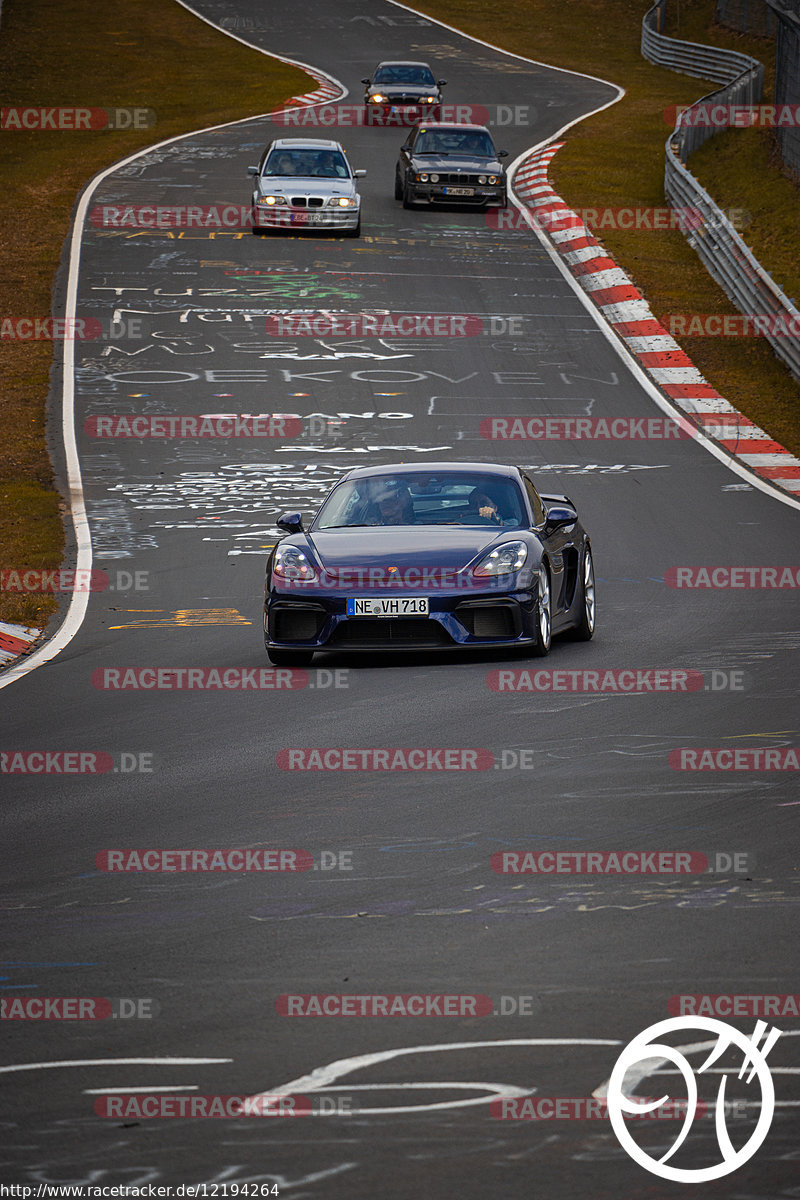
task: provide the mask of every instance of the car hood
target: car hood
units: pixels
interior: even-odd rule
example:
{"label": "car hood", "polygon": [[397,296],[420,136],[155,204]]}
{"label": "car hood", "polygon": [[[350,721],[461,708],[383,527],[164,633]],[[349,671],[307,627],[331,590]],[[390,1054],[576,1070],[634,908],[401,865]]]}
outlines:
{"label": "car hood", "polygon": [[295,176],[291,177],[281,177],[271,176],[258,178],[258,190],[261,195],[296,195],[328,197],[332,195],[351,196],[356,193],[353,179],[328,178]]}
{"label": "car hood", "polygon": [[499,160],[493,160],[482,157],[473,157],[461,155],[445,155],[429,154],[411,157],[414,170],[419,172],[432,171],[462,172],[478,174],[491,174],[500,175],[503,170]]}
{"label": "car hood", "polygon": [[[319,565],[332,575],[347,568],[363,571],[371,568],[395,566],[400,571],[412,569],[454,571],[463,569],[498,542],[506,540],[511,533],[518,539],[522,531],[486,526],[463,527],[447,526],[381,526],[377,527],[314,531],[305,535],[307,543]],[[302,544],[302,535],[291,539],[297,544]]]}
{"label": "car hood", "polygon": [[439,90],[436,84],[428,86],[399,83],[385,85],[375,84],[367,89],[367,95],[380,94],[390,98],[397,95],[420,97],[431,95],[439,96]]}

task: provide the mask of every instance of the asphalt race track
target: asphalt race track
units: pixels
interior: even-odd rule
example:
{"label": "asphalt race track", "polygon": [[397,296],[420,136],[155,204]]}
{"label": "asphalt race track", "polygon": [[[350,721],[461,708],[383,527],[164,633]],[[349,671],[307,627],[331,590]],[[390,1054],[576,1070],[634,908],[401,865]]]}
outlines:
{"label": "asphalt race track", "polygon": [[[98,1021],[8,1021],[3,1029],[0,1182],[110,1184],[278,1183],[282,1197],[346,1200],[671,1197],[676,1189],[632,1161],[605,1120],[500,1120],[490,1097],[593,1097],[630,1039],[673,1013],[669,998],[687,994],[780,996],[797,992],[797,772],[780,769],[677,770],[675,751],[796,747],[799,630],[796,588],[675,588],[666,582],[675,567],[796,565],[798,507],[742,479],[692,439],[488,441],[480,421],[496,415],[661,418],[663,414],[530,231],[494,229],[482,213],[462,208],[404,211],[391,192],[401,129],[351,127],[332,131],[365,176],[362,238],[104,227],[90,219],[96,206],[248,204],[247,167],[281,128],[264,118],[189,136],[125,163],[97,186],[85,225],[76,312],[126,329],[125,336],[77,345],[75,427],[96,568],[115,588],[93,592],[80,630],[55,658],[4,688],[3,751],[109,754],[103,774],[16,774],[4,782],[2,995],[134,999],[136,1015]],[[443,459],[525,463],[542,491],[569,494],[592,538],[598,581],[598,634],[589,644],[558,639],[545,662],[495,654],[321,655],[293,689],[111,687],[127,668],[263,669],[263,565],[280,510],[312,512],[338,474],[353,465]],[[346,86],[351,107],[378,58],[425,58],[448,82],[446,102],[518,106],[525,119],[492,131],[512,159],[617,96],[613,85],[523,62],[384,1],[293,4],[220,0],[196,9],[255,45],[315,66]],[[767,1141],[733,1176],[684,1188],[682,1195],[750,1200],[797,1196],[798,1017],[783,1015],[770,1057],[777,1102]],[[299,310],[480,315],[485,333],[466,338],[279,338],[265,333],[265,314]],[[102,439],[84,431],[90,417],[294,413],[303,433],[286,439]],[[116,873],[98,869],[95,856],[110,848],[304,849],[315,861],[309,871]],[[161,1119],[95,1112],[105,1090],[124,1095],[304,1095],[315,1112],[306,1119]],[[711,866],[702,874],[500,874],[490,864],[500,851],[705,853]],[[495,767],[486,770],[285,770],[287,748],[488,749]],[[493,690],[497,671],[568,672],[633,668],[703,673],[697,689],[635,693]],[[288,1017],[282,996],[489,996],[455,1014]],[[713,1120],[702,1122],[681,1154],[687,1169],[719,1161]],[[726,1097],[743,1100],[735,1145],[753,1132],[760,1094],[733,1072]],[[672,1144],[676,1123],[648,1124],[636,1137],[654,1156]],[[652,1098],[669,1092],[677,1078],[664,1067],[639,1090]],[[65,454],[54,407],[53,455],[63,475]],[[731,1018],[749,1036],[755,1016]],[[720,1073],[702,1085],[713,1102]]]}

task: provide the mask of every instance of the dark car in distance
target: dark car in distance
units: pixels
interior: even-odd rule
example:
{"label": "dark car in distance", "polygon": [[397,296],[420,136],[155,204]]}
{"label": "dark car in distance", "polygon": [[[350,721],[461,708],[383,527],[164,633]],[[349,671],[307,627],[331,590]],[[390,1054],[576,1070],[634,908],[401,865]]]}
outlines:
{"label": "dark car in distance", "polygon": [[416,202],[466,204],[484,207],[495,206],[505,208],[507,204],[506,179],[505,170],[500,160],[509,155],[505,150],[497,151],[488,128],[480,125],[424,121],[411,130],[401,149],[395,171],[394,198],[403,201],[403,208],[411,208]]}
{"label": "dark car in distance", "polygon": [[445,86],[447,81],[443,79],[436,79],[429,65],[425,62],[392,60],[379,63],[372,76],[361,80],[365,86],[364,103],[368,110],[387,114],[399,107],[411,106],[420,109],[420,115],[425,115],[431,106],[441,103],[442,97],[441,88]]}
{"label": "dark car in distance", "polygon": [[318,650],[481,649],[518,647],[525,655],[547,655],[553,635],[570,631],[575,638],[589,640],[595,627],[595,580],[590,540],[571,501],[564,495],[540,495],[528,473],[519,467],[482,463],[439,463],[353,468],[333,487],[306,530],[299,512],[281,514],[276,524],[287,535],[274,546],[266,564],[264,622],[265,647],[271,661],[278,666],[306,666]]}

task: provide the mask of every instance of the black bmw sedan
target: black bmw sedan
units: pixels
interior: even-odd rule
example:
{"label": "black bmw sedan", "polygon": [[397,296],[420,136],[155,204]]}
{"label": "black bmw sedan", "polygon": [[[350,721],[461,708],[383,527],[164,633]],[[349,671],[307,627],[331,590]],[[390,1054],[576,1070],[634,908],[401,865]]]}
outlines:
{"label": "black bmw sedan", "polygon": [[509,155],[505,150],[497,151],[488,129],[482,125],[423,122],[411,130],[401,149],[395,172],[394,199],[402,200],[404,208],[411,208],[416,202],[462,204],[486,207],[507,207],[507,199],[505,170],[500,160]]}

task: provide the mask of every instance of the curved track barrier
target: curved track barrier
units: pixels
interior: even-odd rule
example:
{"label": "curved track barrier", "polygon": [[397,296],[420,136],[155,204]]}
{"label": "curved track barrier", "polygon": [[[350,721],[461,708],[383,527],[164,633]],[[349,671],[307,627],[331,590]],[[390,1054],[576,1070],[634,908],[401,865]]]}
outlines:
{"label": "curved track barrier", "polygon": [[666,0],[658,0],[642,18],[642,55],[655,64],[678,72],[718,81],[724,85],[681,112],[666,144],[665,169],[665,195],[672,208],[692,207],[703,216],[698,228],[683,231],[711,275],[743,314],[764,318],[759,328],[777,356],[785,363],[796,378],[800,380],[800,337],[785,332],[800,328],[800,311],[766,272],[719,207],[685,165],[689,156],[712,136],[734,125],[735,113],[759,103],[763,94],[764,65],[747,55],[670,38],[660,32],[665,22]]}

